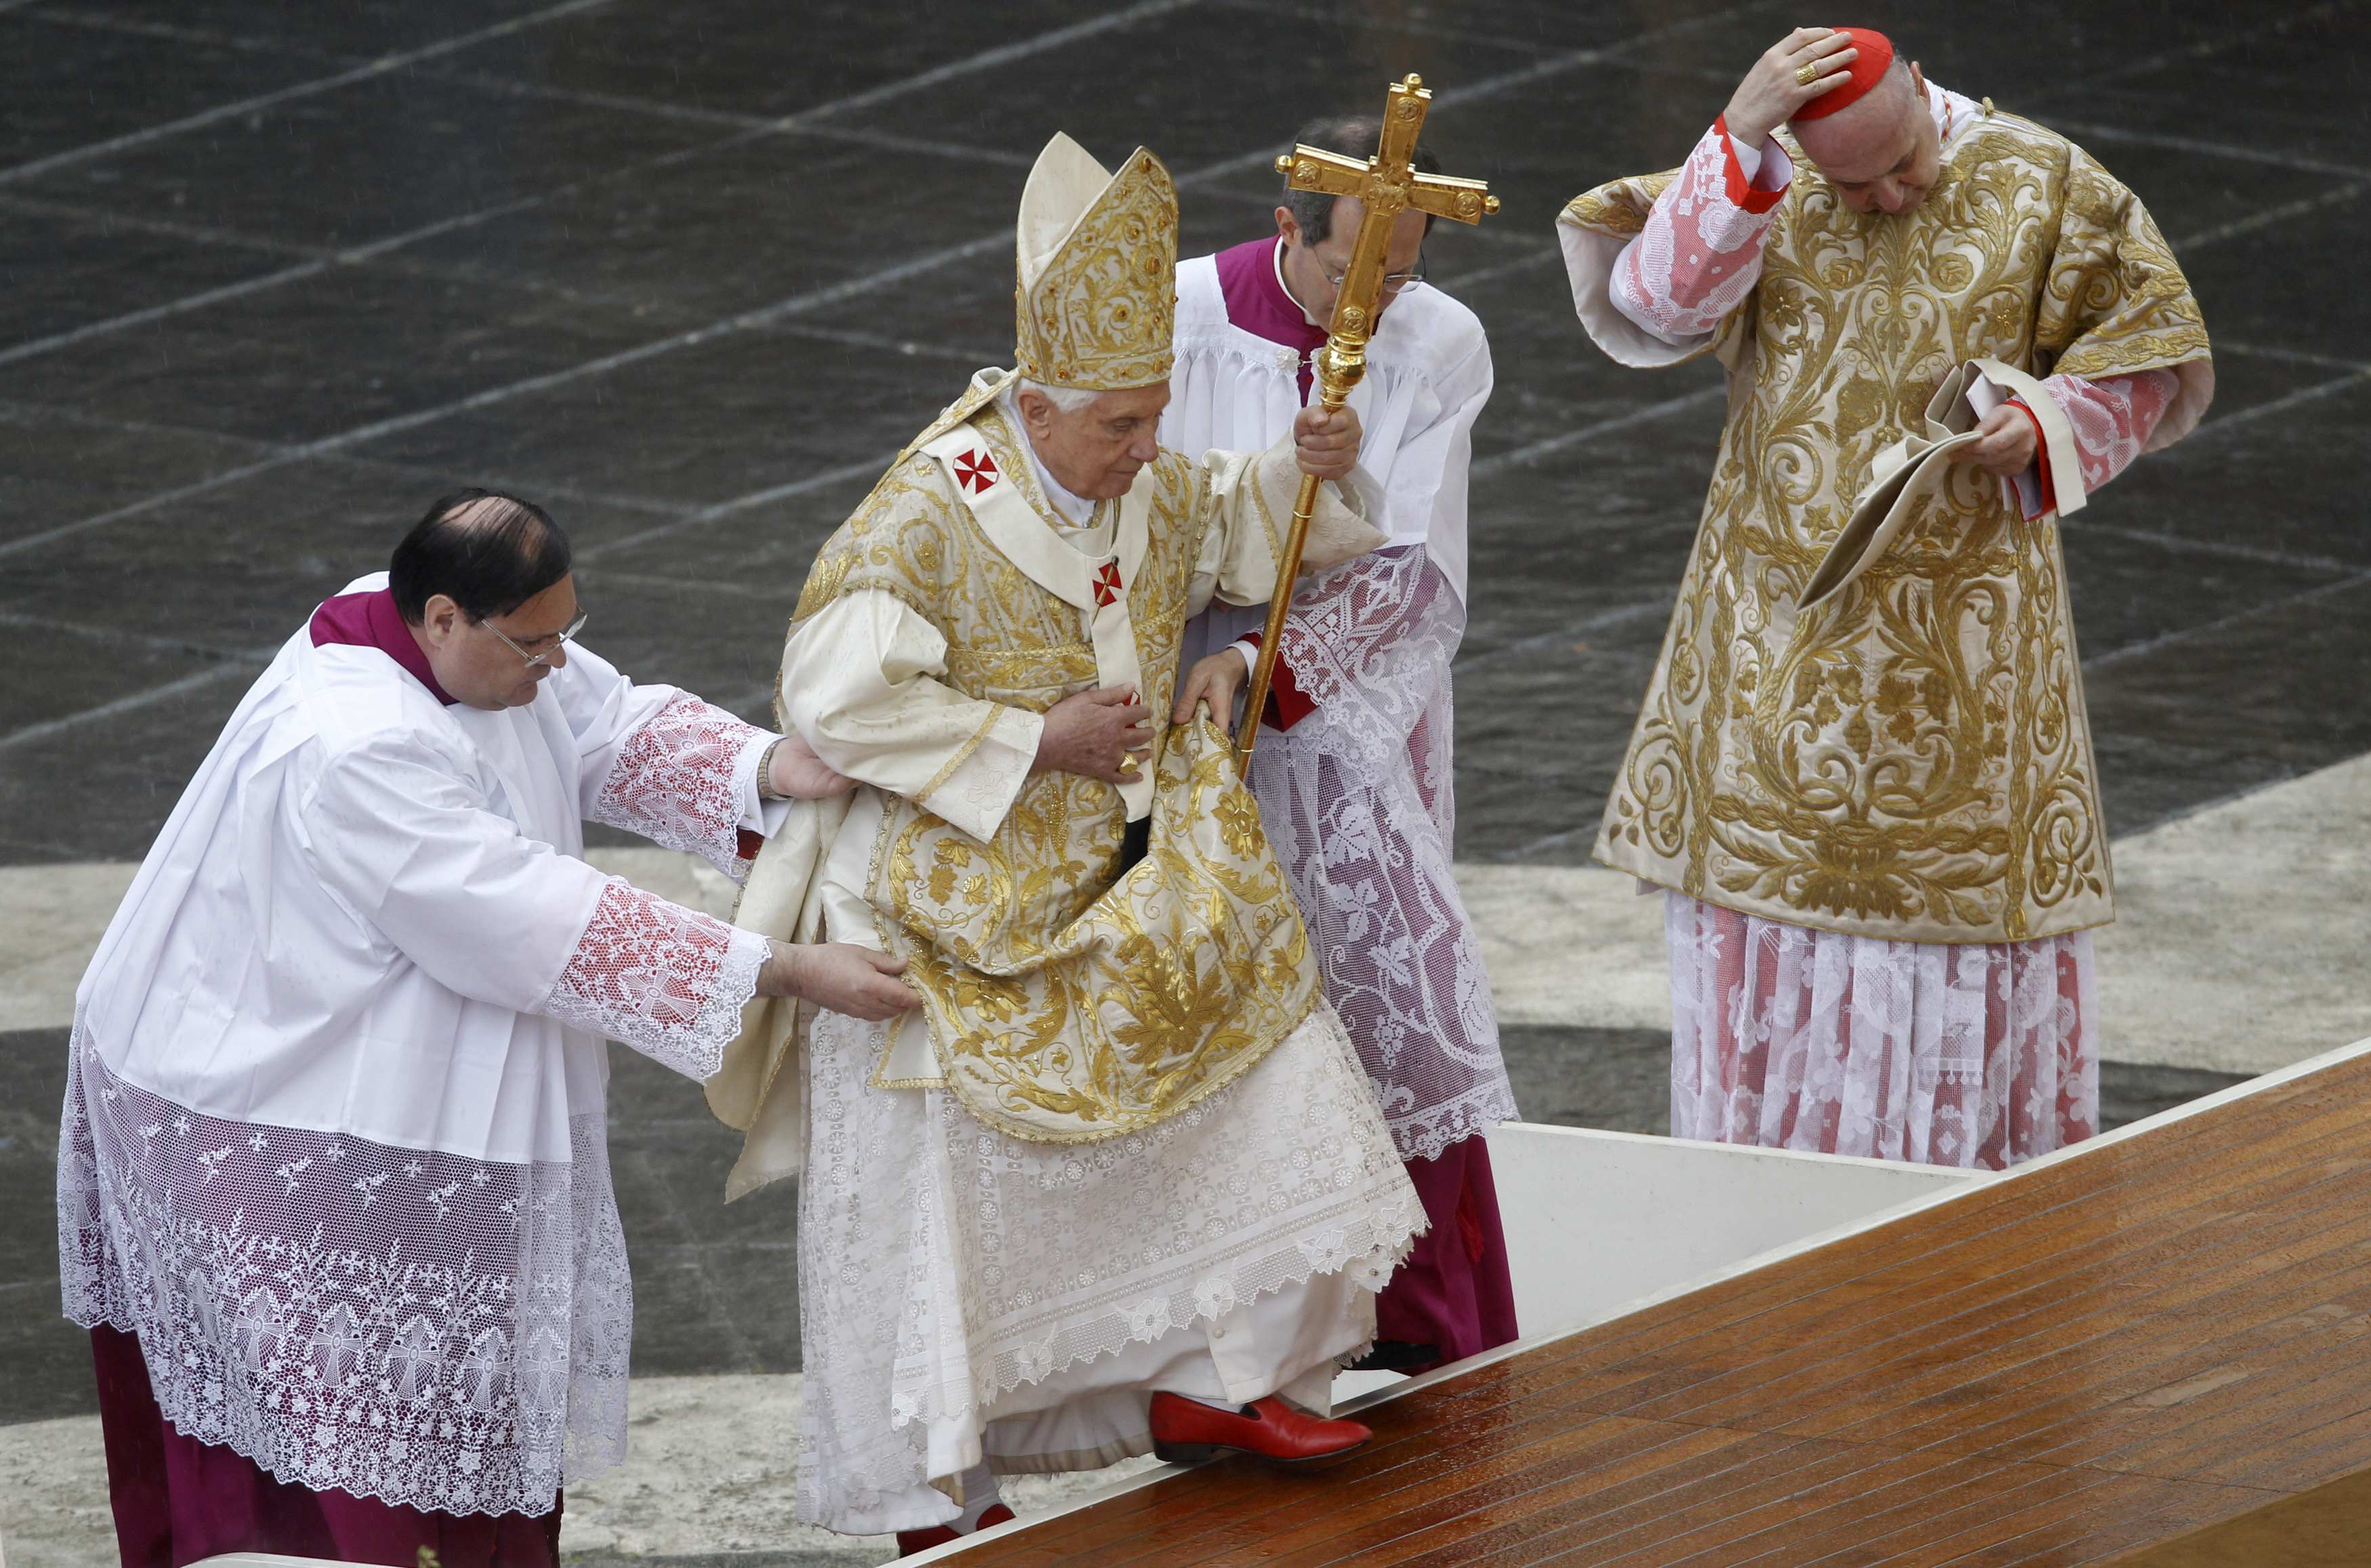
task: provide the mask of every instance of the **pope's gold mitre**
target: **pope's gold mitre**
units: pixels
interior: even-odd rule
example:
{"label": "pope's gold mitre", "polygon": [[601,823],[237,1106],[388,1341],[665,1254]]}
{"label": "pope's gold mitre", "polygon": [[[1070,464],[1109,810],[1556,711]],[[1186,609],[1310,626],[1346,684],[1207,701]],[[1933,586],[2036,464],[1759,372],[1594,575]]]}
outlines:
{"label": "pope's gold mitre", "polygon": [[1172,369],[1178,210],[1171,177],[1157,156],[1139,147],[1111,175],[1067,134],[1057,133],[1041,152],[1024,190],[1017,228],[1016,369],[1020,376],[1051,386],[1111,392],[1165,381]]}

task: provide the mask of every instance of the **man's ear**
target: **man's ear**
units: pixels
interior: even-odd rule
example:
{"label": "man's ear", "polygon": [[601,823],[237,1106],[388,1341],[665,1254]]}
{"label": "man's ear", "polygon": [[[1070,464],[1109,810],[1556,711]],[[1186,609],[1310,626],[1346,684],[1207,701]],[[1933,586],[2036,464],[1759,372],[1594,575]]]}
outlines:
{"label": "man's ear", "polygon": [[458,604],[448,595],[437,594],[430,596],[422,609],[422,630],[428,637],[440,643],[455,634],[464,618]]}
{"label": "man's ear", "polygon": [[1300,244],[1301,237],[1301,228],[1290,207],[1278,204],[1274,213],[1278,233],[1288,246]]}
{"label": "man's ear", "polygon": [[1021,415],[1025,430],[1034,434],[1041,432],[1047,426],[1051,409],[1050,400],[1033,388],[1024,388],[1015,396],[1014,404]]}

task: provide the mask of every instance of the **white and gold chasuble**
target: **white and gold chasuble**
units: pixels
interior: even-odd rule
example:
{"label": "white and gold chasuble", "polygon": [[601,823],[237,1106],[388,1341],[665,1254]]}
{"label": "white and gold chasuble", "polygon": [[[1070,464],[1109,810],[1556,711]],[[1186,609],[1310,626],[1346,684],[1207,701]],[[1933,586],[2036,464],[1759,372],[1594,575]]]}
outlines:
{"label": "white and gold chasuble", "polygon": [[[808,732],[825,756],[870,784],[825,845],[783,835],[780,856],[859,866],[841,902],[799,894],[797,925],[778,912],[774,934],[867,940],[903,959],[923,1002],[873,1075],[875,1088],[945,1087],[987,1127],[1033,1142],[1085,1142],[1147,1128],[1223,1089],[1301,1023],[1320,997],[1315,955],[1223,736],[1208,723],[1169,726],[1181,628],[1216,593],[1244,599],[1269,593],[1299,476],[1288,442],[1264,454],[1213,454],[1198,464],[1165,451],[1082,532],[1059,533],[989,375],[910,447],[819,555],[795,612],[780,699],[784,721]],[[1035,751],[1035,717],[1075,691],[1133,687],[1150,709],[1155,739],[1147,778],[1123,789],[1059,770],[1016,778]],[[913,783],[872,777],[845,749],[877,719],[878,672],[835,673],[870,661],[847,632],[885,605],[925,639],[890,684],[926,683],[938,700],[900,709],[932,736],[936,768]],[[757,1009],[711,1100],[729,1122],[749,1128],[767,1093],[790,1090],[779,1069],[797,1024],[781,1006]],[[1310,558],[1338,562],[1382,538],[1329,491],[1311,531]],[[1149,852],[1122,872],[1123,836],[1131,818],[1149,818]],[[1006,773],[980,766],[989,751],[1011,760]]]}
{"label": "white and gold chasuble", "polygon": [[[1842,594],[1798,613],[1804,588],[1868,485],[1879,453],[1925,427],[1926,404],[1943,380],[1972,359],[1992,359],[2031,375],[2116,375],[2205,361],[2208,337],[2184,277],[2142,203],[2078,147],[2029,121],[1987,111],[1945,144],[1939,179],[1921,206],[1903,215],[1856,214],[1789,143],[1798,171],[1766,239],[1759,282],[1709,343],[1730,369],[1729,414],[1697,538],[1666,640],[1595,846],[1598,859],[1646,880],[1760,917],[1873,937],[1955,943],[2016,941],[2097,926],[2113,918],[2110,863],[2055,516],[2023,522],[1988,472],[1937,467],[1898,536]],[[1617,239],[1637,234],[1670,174],[1618,180],[1577,198],[1562,221]],[[2030,400],[2053,455],[2073,451],[2064,417],[2046,398]],[[2078,465],[2052,464],[2062,512],[2082,504]],[[2169,419],[2157,445],[2186,430]]]}

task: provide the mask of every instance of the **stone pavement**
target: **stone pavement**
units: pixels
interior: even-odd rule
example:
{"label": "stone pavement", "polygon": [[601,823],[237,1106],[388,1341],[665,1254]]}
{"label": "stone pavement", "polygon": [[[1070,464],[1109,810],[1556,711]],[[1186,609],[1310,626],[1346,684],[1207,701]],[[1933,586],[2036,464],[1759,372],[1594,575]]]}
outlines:
{"label": "stone pavement", "polygon": [[[1711,367],[1632,374],[1596,355],[1574,323],[1549,225],[1578,189],[1681,157],[1751,58],[1798,16],[1776,0],[1166,0],[861,5],[846,0],[411,0],[405,5],[289,6],[277,0],[0,0],[0,1531],[17,1562],[96,1562],[88,1393],[83,1351],[57,1320],[46,1209],[64,1010],[93,931],[249,678],[320,597],[373,567],[431,497],[463,481],[512,486],[549,502],[577,539],[596,647],[645,678],[675,681],[755,715],[807,559],[905,437],[1010,342],[1012,210],[1031,154],[1058,126],[1108,159],[1148,141],[1179,175],[1189,253],[1262,233],[1275,198],[1266,162],[1308,113],[1363,106],[1410,68],[1441,89],[1431,131],[1449,167],[1489,178],[1506,211],[1479,232],[1444,226],[1427,256],[1432,280],[1475,306],[1492,335],[1499,386],[1476,432],[1472,628],[1457,668],[1461,877],[1487,931],[1520,1095],[1534,1117],[1650,1130],[1660,1125],[1664,1042],[1657,905],[1584,861],[1700,507],[1721,400]],[[2101,937],[2111,1115],[2130,1115],[2361,1032],[2371,731],[2371,533],[2363,528],[2359,436],[2371,409],[2371,308],[2354,283],[2371,233],[2371,2],[2226,6],[2208,0],[2000,0],[1981,13],[1872,0],[1854,18],[1891,29],[1936,80],[2063,127],[2144,195],[2198,288],[2215,338],[2221,394],[2199,432],[2112,484],[2065,533],[2125,918]],[[621,1051],[618,1170],[643,1291],[639,1442],[655,1472],[584,1490],[569,1548],[606,1561],[743,1551],[780,1517],[786,1433],[798,1362],[785,1196],[711,1203],[729,1148],[685,1087]],[[741,1437],[753,1467],[721,1477],[670,1456],[721,1451],[711,1429]],[[684,866],[643,856],[634,873],[699,893]]]}

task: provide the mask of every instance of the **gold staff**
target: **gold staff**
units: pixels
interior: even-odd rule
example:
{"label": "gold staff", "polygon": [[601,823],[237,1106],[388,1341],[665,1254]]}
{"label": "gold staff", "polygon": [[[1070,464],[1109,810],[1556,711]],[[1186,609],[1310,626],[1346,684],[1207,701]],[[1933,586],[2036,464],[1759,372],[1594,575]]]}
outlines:
{"label": "gold staff", "polygon": [[[1287,175],[1293,189],[1359,199],[1365,207],[1349,266],[1337,293],[1326,345],[1315,361],[1320,400],[1328,412],[1339,409],[1363,375],[1394,220],[1406,209],[1475,225],[1501,205],[1484,181],[1417,173],[1410,163],[1432,95],[1413,73],[1390,88],[1378,152],[1364,162],[1301,144],[1277,162],[1278,172]],[[1238,767],[1247,767],[1270,687],[1275,662],[1320,482],[1314,476],[1302,476],[1249,691],[1245,718],[1235,741]]]}

